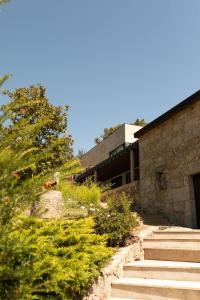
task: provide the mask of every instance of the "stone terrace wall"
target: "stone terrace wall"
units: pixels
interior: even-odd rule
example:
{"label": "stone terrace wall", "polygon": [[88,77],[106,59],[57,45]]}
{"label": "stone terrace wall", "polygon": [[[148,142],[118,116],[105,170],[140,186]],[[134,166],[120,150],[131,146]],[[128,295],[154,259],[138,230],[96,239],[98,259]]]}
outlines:
{"label": "stone terrace wall", "polygon": [[200,173],[200,101],[178,113],[155,128],[143,135],[139,140],[140,156],[140,179],[141,199],[143,207],[150,212],[163,212],[169,219],[174,224],[196,227],[196,217],[193,187],[192,180],[192,175]]}
{"label": "stone terrace wall", "polygon": [[130,183],[106,192],[102,195],[102,202],[106,201],[106,197],[110,196],[111,195],[119,194],[123,192],[124,192],[130,196],[133,201],[133,202],[136,206],[140,206],[140,188],[139,181],[135,181],[131,183]]}

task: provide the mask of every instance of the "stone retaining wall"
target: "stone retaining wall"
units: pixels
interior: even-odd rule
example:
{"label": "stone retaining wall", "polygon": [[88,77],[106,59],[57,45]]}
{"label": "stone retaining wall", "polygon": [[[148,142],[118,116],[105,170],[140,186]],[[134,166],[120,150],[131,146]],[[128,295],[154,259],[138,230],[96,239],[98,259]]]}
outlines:
{"label": "stone retaining wall", "polygon": [[85,297],[84,300],[105,300],[110,298],[111,296],[111,282],[114,280],[123,276],[123,268],[124,264],[135,260],[140,260],[144,257],[143,256],[141,241],[138,239],[139,240],[132,245],[122,248],[120,248],[118,252],[113,256],[111,262],[102,270],[101,275],[91,289],[88,296]]}
{"label": "stone retaining wall", "polygon": [[112,258],[112,259],[105,268],[102,269],[101,274],[97,280],[93,285],[88,294],[83,300],[108,300],[111,296],[111,284],[113,280],[123,277],[123,268],[124,264],[138,260],[144,260],[143,245],[143,239],[152,234],[153,231],[159,227],[153,226],[147,226],[143,228],[137,228],[137,231],[133,232],[133,236],[135,237],[135,241],[133,244],[126,247],[120,248]]}
{"label": "stone retaining wall", "polygon": [[112,195],[119,194],[123,192],[124,192],[130,196],[133,201],[133,203],[139,206],[140,206],[140,183],[139,181],[135,181],[131,183],[130,183],[114,189],[108,191],[102,194],[101,201],[104,202],[106,201],[106,198]]}

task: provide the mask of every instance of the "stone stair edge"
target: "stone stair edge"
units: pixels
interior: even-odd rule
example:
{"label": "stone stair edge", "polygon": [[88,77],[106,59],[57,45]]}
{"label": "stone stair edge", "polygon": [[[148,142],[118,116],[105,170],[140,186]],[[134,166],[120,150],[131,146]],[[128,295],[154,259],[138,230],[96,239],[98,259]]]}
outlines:
{"label": "stone stair edge", "polygon": [[115,280],[112,282],[112,286],[131,286],[146,287],[165,288],[172,289],[177,288],[175,289],[194,290],[199,290],[200,292],[200,286],[199,282],[191,281],[178,281],[174,280],[158,279],[153,279],[133,278],[129,278],[123,277],[125,278],[120,278]]}
{"label": "stone stair edge", "polygon": [[194,262],[185,262],[173,261],[155,260],[144,260],[140,261],[137,261],[124,264],[124,268],[130,267],[149,268],[167,268],[171,269],[171,268],[190,269],[200,269],[200,263]]}

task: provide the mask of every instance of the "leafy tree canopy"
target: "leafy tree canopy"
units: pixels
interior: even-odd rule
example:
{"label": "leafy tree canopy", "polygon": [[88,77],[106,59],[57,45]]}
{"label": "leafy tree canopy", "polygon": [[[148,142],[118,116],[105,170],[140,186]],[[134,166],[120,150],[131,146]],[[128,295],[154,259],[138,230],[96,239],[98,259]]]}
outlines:
{"label": "leafy tree canopy", "polygon": [[[68,106],[63,107],[55,106],[50,103],[45,95],[45,88],[40,85],[37,86],[33,86],[26,88],[21,88],[17,89],[13,92],[6,92],[10,99],[10,101],[6,104],[1,106],[1,112],[3,116],[7,116],[8,120],[4,129],[11,135],[15,134],[17,138],[13,141],[12,148],[19,147],[23,149],[27,147],[32,147],[44,153],[43,158],[36,165],[37,172],[45,172],[62,164],[72,157],[72,139],[67,130],[67,118]],[[32,131],[32,136],[30,137],[27,132]]]}
{"label": "leafy tree canopy", "polygon": [[[114,132],[121,126],[122,126],[122,124],[118,124],[118,125],[108,128],[104,128],[104,130],[103,134],[98,137],[96,137],[94,141],[95,141],[95,144],[99,144],[101,142],[109,136]],[[135,125],[143,127],[148,123],[143,119],[138,118],[132,123],[130,124]]]}

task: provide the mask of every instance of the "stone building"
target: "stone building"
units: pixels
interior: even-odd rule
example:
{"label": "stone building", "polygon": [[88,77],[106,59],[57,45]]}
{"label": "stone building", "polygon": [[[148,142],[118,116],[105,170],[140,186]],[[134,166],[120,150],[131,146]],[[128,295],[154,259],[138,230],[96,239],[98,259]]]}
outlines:
{"label": "stone building", "polygon": [[142,209],[152,212],[160,212],[167,216],[172,224],[183,225],[190,227],[196,227],[200,228],[200,90],[147,125],[135,134],[139,141],[140,165],[140,198]]}
{"label": "stone building", "polygon": [[124,144],[123,149],[120,148],[121,140],[117,135],[121,131],[110,136],[106,142],[117,151],[108,151],[101,144],[101,151],[105,156],[100,156],[94,149],[86,153],[92,162],[91,155],[93,151],[94,166],[86,170],[83,174],[79,175],[78,181],[81,182],[87,177],[92,175],[96,180],[103,182],[110,181],[116,183],[113,187],[121,191],[125,190],[129,190],[132,197],[142,209],[145,212],[161,214],[165,215],[172,224],[183,225],[194,228],[200,228],[200,91],[198,91],[156,119],[141,129],[137,128],[134,132],[134,140]]}

